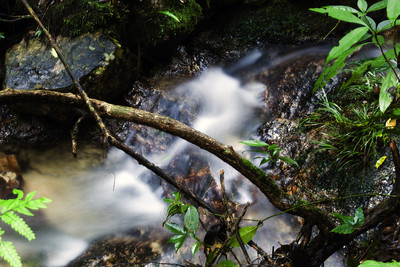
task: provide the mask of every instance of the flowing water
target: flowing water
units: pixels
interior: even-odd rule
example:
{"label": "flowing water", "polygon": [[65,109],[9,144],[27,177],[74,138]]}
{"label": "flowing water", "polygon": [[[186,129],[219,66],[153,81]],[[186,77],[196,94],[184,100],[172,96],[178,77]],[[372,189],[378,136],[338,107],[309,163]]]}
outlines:
{"label": "flowing water", "polygon": [[[34,259],[39,261],[38,266],[64,266],[84,251],[92,240],[113,233],[121,233],[140,226],[154,226],[162,237],[166,233],[160,228],[165,215],[166,206],[162,200],[163,190],[147,184],[142,178],[148,171],[120,152],[112,149],[105,154],[105,150],[88,145],[81,147],[77,159],[73,159],[68,145],[39,151],[28,150],[29,167],[23,175],[26,182],[26,191],[36,190],[38,197],[45,196],[53,200],[47,207],[29,221],[38,237],[32,243],[9,233],[5,238],[14,242],[23,259]],[[220,68],[210,68],[193,80],[178,86],[175,90],[167,92],[168,97],[179,100],[185,95],[197,104],[197,115],[191,126],[226,144],[233,145],[237,151],[245,150],[238,141],[254,137],[254,131],[258,125],[260,116],[259,112],[263,107],[262,93],[265,88],[261,83],[244,83],[228,74]],[[263,233],[256,241],[267,251],[271,251],[272,247],[292,241],[298,229],[295,218],[280,216],[267,221],[262,229]],[[235,200],[242,203],[257,200],[248,212],[248,218],[261,219],[277,212],[261,194],[250,190],[251,186],[244,182]],[[184,141],[176,139],[166,152],[146,155],[150,160],[161,166],[167,166],[175,155],[186,154],[191,145]],[[228,189],[239,175],[224,163],[205,152],[198,152],[206,154],[211,165],[211,171],[214,177],[219,177],[219,170],[224,168]],[[230,69],[232,73],[259,60],[262,54],[255,51],[250,57],[244,59]],[[182,108],[179,104],[171,109]]]}

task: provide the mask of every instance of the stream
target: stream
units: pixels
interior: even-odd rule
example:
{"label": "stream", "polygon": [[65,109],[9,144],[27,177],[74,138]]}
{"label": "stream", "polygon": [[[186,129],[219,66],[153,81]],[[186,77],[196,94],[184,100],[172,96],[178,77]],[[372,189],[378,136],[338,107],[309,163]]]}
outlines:
{"label": "stream", "polygon": [[[27,219],[37,236],[36,240],[29,242],[12,233],[8,228],[3,239],[13,241],[26,266],[46,266],[51,267],[64,266],[84,252],[92,241],[110,234],[121,233],[143,227],[154,229],[160,240],[164,240],[169,234],[161,225],[166,216],[166,204],[161,200],[164,196],[163,187],[148,183],[149,172],[121,152],[114,149],[106,151],[100,147],[82,144],[78,151],[78,159],[73,159],[68,143],[55,148],[38,150],[31,149],[26,151],[30,166],[23,174],[26,192],[37,191],[37,197],[45,196],[53,200],[46,209],[41,211],[34,217]],[[191,122],[193,127],[242,152],[247,148],[238,141],[256,138],[255,132],[260,122],[260,112],[264,109],[263,93],[265,85],[254,82],[243,83],[237,78],[230,76],[223,68],[214,67],[206,70],[196,78],[179,85],[175,89],[165,92],[167,99],[173,99],[177,106],[169,107],[171,112],[182,111],[183,106],[178,101],[194,101],[196,106],[195,119]],[[207,157],[212,175],[218,184],[219,171],[224,168],[228,191],[232,192],[240,180],[240,188],[235,195],[235,201],[240,203],[253,202],[247,214],[247,218],[262,219],[278,212],[266,198],[245,181],[241,180],[237,172],[213,156],[179,139],[174,139],[164,152],[149,153],[145,156],[158,166],[165,167],[179,156],[179,161],[189,169],[191,153]],[[272,248],[293,241],[301,223],[295,218],[283,215],[267,220],[254,241],[269,253]],[[229,69],[229,73],[235,73],[239,70],[252,65],[262,57],[262,52],[256,51],[249,56],[243,59]],[[165,243],[161,245],[166,252],[159,261],[164,262],[178,261],[187,256],[182,253],[173,255],[173,245]],[[338,257],[332,257],[325,266],[342,266]],[[203,259],[196,257],[185,259],[200,263]],[[127,143],[136,136],[133,131],[128,137]],[[244,153],[249,158],[254,156]]]}

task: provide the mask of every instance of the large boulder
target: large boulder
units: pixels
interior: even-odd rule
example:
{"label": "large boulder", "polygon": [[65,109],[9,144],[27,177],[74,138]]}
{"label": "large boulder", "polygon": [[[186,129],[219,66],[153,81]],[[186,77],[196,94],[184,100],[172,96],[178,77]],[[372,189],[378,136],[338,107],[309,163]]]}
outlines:
{"label": "large boulder", "polygon": [[[134,74],[130,70],[130,61],[126,51],[119,44],[100,33],[94,34],[85,34],[76,38],[58,37],[57,42],[64,54],[66,59],[75,75],[90,97],[107,100],[109,100],[125,92],[128,88]],[[37,37],[26,42],[22,42],[15,45],[7,51],[5,63],[6,73],[4,84],[4,88],[8,88],[21,90],[30,89],[39,89],[54,90],[62,92],[76,92],[72,82],[65,69],[60,59],[52,48],[47,43]]]}

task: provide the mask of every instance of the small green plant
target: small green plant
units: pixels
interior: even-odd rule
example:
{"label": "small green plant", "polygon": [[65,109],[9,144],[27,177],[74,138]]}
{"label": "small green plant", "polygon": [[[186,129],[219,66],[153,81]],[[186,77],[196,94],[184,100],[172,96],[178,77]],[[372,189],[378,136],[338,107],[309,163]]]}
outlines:
{"label": "small green plant", "polygon": [[[327,6],[320,8],[311,8],[312,11],[326,14],[341,21],[352,23],[358,26],[343,37],[335,47],[329,53],[322,73],[315,84],[314,91],[323,88],[333,77],[342,72],[351,74],[349,79],[342,85],[332,100],[328,100],[326,94],[322,90],[322,100],[318,109],[306,119],[306,125],[319,127],[327,138],[319,142],[321,150],[329,150],[333,152],[340,168],[366,165],[372,158],[377,156],[378,149],[387,144],[389,134],[395,135],[399,134],[394,126],[388,127],[386,122],[400,117],[399,106],[400,95],[399,90],[399,76],[395,70],[399,65],[400,53],[400,46],[396,41],[396,34],[391,38],[385,38],[383,34],[389,30],[395,32],[399,23],[400,7],[397,0],[382,0],[370,6],[365,0],[357,0],[358,9],[347,6]],[[375,45],[382,54],[378,57],[364,58],[350,63],[345,62],[349,56],[362,47],[371,44]],[[386,8],[387,19],[377,23],[369,16],[370,12],[378,11]],[[378,167],[384,162],[378,160],[376,166]]]}
{"label": "small green plant", "polygon": [[[24,200],[23,197],[24,195],[22,191],[17,189],[14,189],[13,193],[17,195],[15,199],[0,200],[1,213],[0,217],[3,222],[9,225],[17,232],[24,237],[30,241],[35,239],[35,235],[30,227],[26,223],[23,218],[18,215],[17,213],[29,216],[33,216],[33,213],[29,210],[37,210],[41,208],[46,208],[45,202],[46,204],[52,201],[47,198],[43,197],[38,199],[32,199],[37,192],[32,192],[26,195]],[[12,243],[13,242],[5,241],[0,237],[0,256],[10,264],[11,266],[16,267],[22,266],[21,259]],[[5,233],[0,227],[0,236]]]}
{"label": "small green plant", "polygon": [[[167,229],[175,235],[170,238],[169,243],[174,243],[175,249],[175,253],[181,248],[185,241],[187,237],[195,238],[196,242],[192,245],[191,250],[193,255],[196,253],[201,243],[196,233],[199,227],[200,219],[199,214],[197,210],[194,206],[183,203],[181,198],[179,192],[172,193],[173,199],[167,198],[163,200],[170,204],[167,210],[167,217],[163,224]],[[184,223],[183,227],[176,223],[166,222],[175,215],[184,215]]]}
{"label": "small green plant", "polygon": [[3,32],[0,32],[0,39],[6,38],[5,37]]}
{"label": "small green plant", "polygon": [[[396,19],[400,16],[400,6],[397,0],[383,0],[369,6],[365,0],[358,0],[357,3],[359,10],[348,6],[326,6],[322,8],[313,8],[309,10],[321,13],[325,13],[334,18],[361,26],[354,29],[347,34],[339,41],[339,45],[334,47],[328,55],[325,65],[325,69],[317,81],[314,87],[314,91],[325,86],[329,80],[335,76],[343,69],[346,64],[345,60],[358,49],[366,45],[373,43],[379,48],[382,54],[380,57],[367,60],[359,67],[355,70],[353,75],[357,75],[371,67],[389,67],[389,72],[384,75],[382,84],[379,95],[379,108],[383,114],[388,108],[393,100],[389,89],[393,87],[397,87],[400,80],[395,70],[396,64],[392,64],[392,60],[396,62],[399,57],[400,46],[396,43],[395,39],[386,41],[382,33],[390,29],[395,30],[400,21]],[[371,12],[381,10],[386,8],[388,20],[377,23],[367,14]]]}
{"label": "small green plant", "polygon": [[331,232],[333,232],[341,234],[349,234],[353,233],[355,229],[363,225],[364,223],[364,215],[361,207],[359,207],[356,211],[354,216],[348,216],[342,215],[338,213],[333,213],[333,216],[339,220],[341,224],[341,225],[338,226],[331,230]]}
{"label": "small green plant", "polygon": [[257,158],[261,158],[260,166],[269,162],[276,164],[277,160],[281,160],[287,163],[292,164],[298,166],[297,162],[292,159],[287,157],[281,156],[279,154],[281,150],[276,144],[270,145],[262,141],[254,140],[247,140],[239,142],[252,147],[263,147],[267,150],[263,151],[264,150],[250,151],[260,153],[267,155],[267,157],[255,157]]}
{"label": "small green plant", "polygon": [[[196,253],[201,245],[208,247],[215,246],[215,248],[210,250],[210,253],[207,255],[206,266],[208,266],[215,261],[215,258],[220,249],[227,249],[240,247],[240,243],[234,234],[227,240],[226,247],[224,248],[219,247],[214,244],[204,244],[197,235],[200,222],[200,217],[198,211],[194,206],[184,203],[181,198],[179,192],[172,192],[172,198],[167,198],[163,200],[169,204],[167,211],[167,217],[163,224],[170,232],[174,234],[168,241],[170,243],[174,243],[176,253],[182,247],[187,237],[193,238],[196,242],[192,245],[191,250],[193,255]],[[244,245],[251,241],[256,233],[260,225],[255,226],[246,226],[238,228],[238,233]],[[183,227],[176,223],[166,222],[176,215],[184,216]],[[229,260],[219,262],[216,267],[231,266],[236,266],[233,262]],[[216,235],[218,233],[213,232],[212,235]],[[223,216],[219,216],[223,219]]]}

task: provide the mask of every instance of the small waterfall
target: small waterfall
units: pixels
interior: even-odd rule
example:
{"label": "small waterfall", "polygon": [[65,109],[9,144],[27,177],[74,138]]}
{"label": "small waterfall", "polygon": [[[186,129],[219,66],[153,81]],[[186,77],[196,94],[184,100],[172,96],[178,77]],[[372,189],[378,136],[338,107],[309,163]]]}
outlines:
{"label": "small waterfall", "polygon": [[[79,160],[74,160],[70,154],[68,146],[47,151],[37,151],[32,157],[31,168],[25,175],[27,191],[36,190],[39,196],[46,196],[53,200],[43,212],[43,222],[33,222],[38,240],[28,243],[21,239],[11,237],[24,257],[29,257],[33,254],[40,254],[45,260],[47,266],[63,266],[83,252],[92,240],[108,234],[126,231],[135,227],[145,225],[155,225],[160,227],[165,215],[165,205],[161,199],[162,189],[157,190],[145,183],[141,176],[148,171],[121,152],[113,149],[108,153],[106,163],[102,163],[101,150],[89,147],[80,151]],[[181,85],[167,94],[178,102],[187,101],[196,107],[197,117],[191,123],[192,127],[226,144],[233,145],[237,151],[245,149],[239,145],[239,140],[248,139],[257,125],[258,112],[263,108],[262,93],[265,85],[258,83],[245,84],[227,74],[220,68],[210,68],[195,79]],[[193,146],[177,138],[163,155],[161,153],[145,155],[152,161],[165,168],[176,155],[186,155],[188,148]],[[219,169],[224,169],[227,179],[237,176],[236,171],[204,151],[210,162],[214,177],[218,177]],[[241,62],[234,70],[250,65],[261,57],[255,53]],[[247,190],[247,185],[240,188],[239,201],[244,202],[252,198]],[[268,203],[262,205],[263,212],[260,216],[272,213],[272,206]],[[176,113],[176,107],[170,107],[172,111]],[[280,239],[274,239],[275,244]]]}

